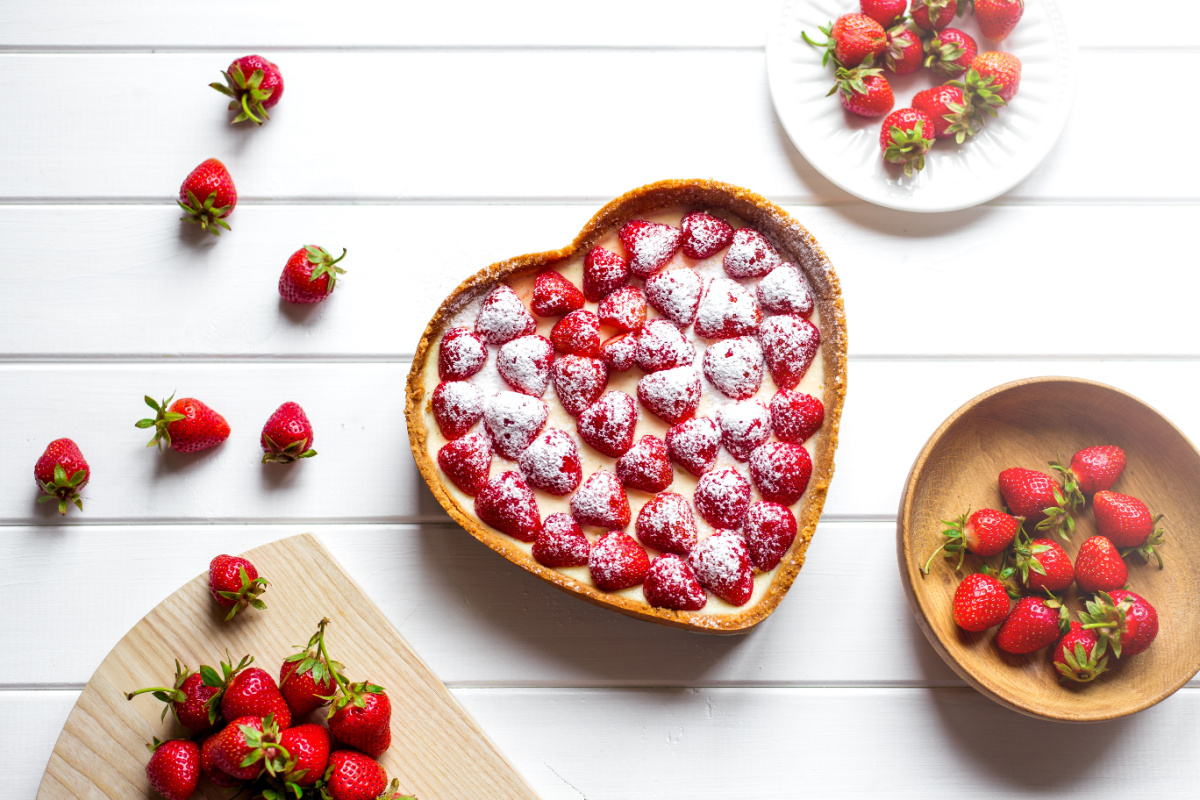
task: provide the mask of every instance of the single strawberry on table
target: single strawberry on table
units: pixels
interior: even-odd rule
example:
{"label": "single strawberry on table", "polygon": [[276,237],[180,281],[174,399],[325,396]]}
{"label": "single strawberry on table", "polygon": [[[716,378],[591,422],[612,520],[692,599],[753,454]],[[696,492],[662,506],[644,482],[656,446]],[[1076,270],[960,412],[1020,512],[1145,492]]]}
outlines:
{"label": "single strawberry on table", "polygon": [[161,450],[163,442],[176,452],[189,453],[214,447],[227,439],[231,430],[225,418],[204,403],[194,398],[184,397],[172,402],[174,395],[159,403],[147,395],[144,399],[146,404],[156,412],[156,417],[139,420],[135,425],[139,428],[155,428],[155,435],[146,447],[157,446]]}
{"label": "single strawberry on table", "polygon": [[1076,528],[1072,514],[1078,506],[1065,496],[1060,485],[1049,474],[1022,468],[1010,468],[1001,472],[998,478],[999,488],[1010,513],[1030,521],[1036,521],[1035,529],[1041,531],[1051,531],[1068,540]]}
{"label": "single strawberry on table", "polygon": [[965,553],[970,552],[981,557],[995,556],[1007,549],[1021,529],[1024,519],[992,509],[980,509],[972,513],[961,514],[956,520],[943,520],[942,524],[948,526],[942,533],[946,539],[930,557],[922,571],[927,575],[934,557],[943,550],[946,558],[952,558],[956,552],[959,559],[955,569],[961,568]]}
{"label": "single strawberry on table", "polygon": [[79,493],[87,484],[90,479],[90,467],[76,443],[68,438],[61,438],[53,441],[48,445],[36,463],[34,469],[35,481],[43,493],[38,499],[39,503],[56,501],[59,514],[66,515],[69,504],[74,503],[82,512],[83,506]]}
{"label": "single strawberry on table", "polygon": [[1056,644],[1052,651],[1052,662],[1060,676],[1065,679],[1077,682],[1090,682],[1107,670],[1108,660],[1107,656],[1108,644],[1107,639],[1099,637],[1094,630],[1085,629],[1080,622],[1071,621],[1069,632]]}
{"label": "single strawberry on table", "polygon": [[195,742],[183,739],[161,742],[156,738],[147,746],[152,754],[145,771],[148,780],[152,788],[168,800],[187,800],[195,791],[200,775],[200,749]]}
{"label": "single strawberry on table", "polygon": [[209,568],[209,591],[218,605],[231,609],[225,619],[229,620],[248,605],[264,611],[267,605],[259,598],[268,584],[266,579],[260,577],[257,569],[246,559],[225,554],[220,554],[211,560]]}
{"label": "single strawberry on table", "polygon": [[881,128],[880,145],[884,160],[889,163],[902,165],[904,174],[908,177],[924,168],[926,154],[936,142],[936,122],[925,112],[912,108],[904,108],[894,112],[885,119]]}
{"label": "single strawberry on table", "polygon": [[1159,630],[1159,622],[1156,609],[1146,600],[1134,592],[1119,589],[1111,592],[1102,592],[1086,603],[1086,610],[1080,616],[1084,629],[1093,630],[1100,637],[1107,640],[1108,646],[1118,658],[1128,655],[1136,655],[1147,649],[1156,637]]}
{"label": "single strawberry on table", "polygon": [[219,236],[220,228],[231,229],[225,220],[233,211],[237,202],[237,192],[230,174],[222,162],[214,158],[209,158],[192,170],[181,185],[177,202],[186,213],[180,220],[199,224],[201,228]]}
{"label": "single strawberry on table", "polygon": [[997,645],[1006,652],[1014,654],[1027,654],[1043,648],[1057,641],[1068,628],[1069,620],[1067,609],[1057,600],[1052,598],[1026,597],[1018,602],[1004,622],[996,638]]}
{"label": "single strawberry on table", "polygon": [[803,39],[811,45],[823,49],[822,66],[826,65],[832,56],[839,66],[851,68],[861,65],[865,61],[879,57],[887,46],[887,35],[883,26],[869,16],[859,13],[844,14],[834,22],[819,29],[828,37],[826,42],[820,43],[810,38],[807,33],[802,32]]}
{"label": "single strawberry on table", "polygon": [[1103,536],[1093,536],[1082,543],[1076,556],[1075,565],[1075,578],[1080,589],[1085,592],[1098,592],[1109,591],[1124,587],[1128,578],[1128,569],[1120,553],[1110,540]]}
{"label": "single strawberry on table", "polygon": [[258,55],[247,55],[234,60],[222,74],[226,83],[210,83],[211,87],[232,99],[229,105],[229,110],[238,110],[239,114],[234,118],[233,123],[250,120],[260,125],[270,117],[266,110],[275,106],[282,97],[284,86],[282,75],[277,65]]}
{"label": "single strawberry on table", "polygon": [[287,657],[281,665],[279,677],[279,688],[294,718],[299,718],[329,703],[329,698],[337,691],[337,682],[333,676],[334,672],[342,669],[342,664],[327,659],[322,646],[324,631],[330,621],[326,618],[318,622],[318,628],[305,647],[299,648],[300,652]]}
{"label": "single strawberry on table", "polygon": [[1160,569],[1164,566],[1157,548],[1163,543],[1164,531],[1158,525],[1164,515],[1152,516],[1147,506],[1137,498],[1105,490],[1097,491],[1093,499],[1093,510],[1099,533],[1107,538],[1126,555],[1135,552],[1148,562],[1151,557],[1156,559]]}
{"label": "single strawberry on table", "polygon": [[299,459],[316,456],[317,452],[310,447],[313,441],[313,429],[302,407],[293,402],[285,402],[273,413],[265,424],[260,437],[260,444],[264,453],[261,463],[272,463],[289,464]]}
{"label": "single strawberry on table", "polygon": [[175,680],[171,687],[150,687],[126,693],[127,699],[132,700],[135,696],[148,693],[164,703],[161,718],[165,719],[166,714],[169,709],[182,726],[194,733],[202,733],[214,727],[218,720],[218,707],[209,701],[220,692],[220,687],[207,685],[201,672],[192,672],[176,660]]}
{"label": "single strawberry on table", "polygon": [[335,258],[321,246],[305,245],[293,253],[288,259],[279,279],[278,290],[282,298],[287,302],[309,304],[321,302],[333,293],[339,276],[345,273],[344,269],[338,265],[348,253],[344,247],[341,256]]}
{"label": "single strawberry on table", "polygon": [[855,115],[870,118],[886,115],[894,107],[894,95],[890,85],[882,73],[882,69],[872,67],[873,61],[869,59],[861,66],[849,69],[840,66],[835,73],[835,83],[826,96],[837,93],[844,108]]}
{"label": "single strawberry on table", "polygon": [[984,36],[993,41],[1001,41],[1009,36],[1023,15],[1024,5],[1024,0],[974,0],[974,13]]}

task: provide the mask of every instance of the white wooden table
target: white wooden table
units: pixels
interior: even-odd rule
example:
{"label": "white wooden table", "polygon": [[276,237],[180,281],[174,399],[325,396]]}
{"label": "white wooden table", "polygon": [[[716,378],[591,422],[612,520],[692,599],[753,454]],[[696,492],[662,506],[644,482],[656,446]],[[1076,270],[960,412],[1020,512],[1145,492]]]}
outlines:
{"label": "white wooden table", "polygon": [[[786,140],[768,101],[762,46],[777,0],[573,3],[258,2],[227,11],[145,0],[9,0],[0,5],[0,240],[4,246],[0,300],[0,605],[4,611],[0,674],[0,755],[7,797],[31,799],[66,714],[97,663],[132,623],[220,552],[234,552],[301,531],[316,531],[546,799],[925,796],[932,787],[990,797],[1180,796],[1200,779],[1200,682],[1132,719],[1071,729],[1022,717],[980,698],[941,663],[913,623],[894,566],[894,513],[909,463],[930,431],[966,398],[1003,381],[1042,373],[1093,377],[1139,394],[1200,441],[1200,343],[1196,335],[1197,109],[1150,75],[1189,74],[1199,53],[1196,6],[1175,2],[1152,47],[1117,0],[1096,0],[1071,19],[1082,79],[1070,126],[1042,169],[1007,195],[983,208],[932,217],[889,212],[858,202],[819,177]],[[712,177],[749,187],[786,205],[826,247],[844,283],[852,356],[838,472],[807,564],[780,610],[748,636],[695,636],[620,617],[573,600],[507,564],[449,523],[420,480],[408,451],[402,411],[407,360],[432,309],[461,278],[496,259],[564,244],[600,204],[627,189],[665,177]],[[223,447],[194,458],[145,451],[141,396],[197,395],[228,416],[235,432]],[[286,74],[286,96],[263,129],[233,128],[209,82],[237,54],[273,56]],[[181,227],[172,197],[186,172],[209,155],[225,160],[241,191],[232,231],[218,240]],[[85,512],[63,521],[36,503],[31,468],[47,441],[71,435],[93,465]],[[282,306],[274,288],[285,257],[304,242],[349,249],[345,281],[331,301],[308,312]],[[314,421],[319,458],[285,471],[257,463],[260,425],[282,400],[300,401]],[[711,117],[695,119],[700,89],[721,100]]]}

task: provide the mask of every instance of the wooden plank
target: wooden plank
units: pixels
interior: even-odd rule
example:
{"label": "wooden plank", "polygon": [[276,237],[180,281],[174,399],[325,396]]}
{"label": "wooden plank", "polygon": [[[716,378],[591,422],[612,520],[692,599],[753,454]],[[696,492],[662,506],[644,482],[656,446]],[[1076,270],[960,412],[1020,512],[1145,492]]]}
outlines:
{"label": "wooden plank", "polygon": [[[768,97],[763,53],[755,51],[512,51],[296,52],[287,56],[288,95],[261,130],[231,127],[221,99],[206,85],[231,54],[8,54],[0,56],[0,93],[14,106],[40,109],[0,131],[0,200],[41,199],[169,202],[187,172],[208,155],[226,159],[246,203],[272,199],[382,202],[457,198],[606,200],[638,185],[666,177],[711,177],[747,187],[780,201],[844,203],[851,199],[810,168],[780,130]],[[1042,168],[1003,198],[1007,202],[1062,200],[1196,200],[1200,163],[1183,155],[1173,140],[1139,151],[1137,171],[1096,168],[1111,161],[1108,145],[1094,133],[1110,122],[1111,97],[1120,96],[1129,117],[1147,117],[1174,102],[1169,85],[1142,80],[1144,53],[1083,51],[1077,64],[1083,79],[1068,129]],[[580,99],[614,96],[619,87],[642,86],[651,74],[672,76],[705,75],[704,82],[685,82],[679,90],[621,92],[618,124],[592,122],[581,110]],[[1160,72],[1186,72],[1192,53],[1168,50],[1155,58]],[[316,124],[340,113],[369,116],[369,124]],[[73,103],[45,104],[64,85],[72,86]],[[716,97],[722,106],[699,119],[695,109]],[[248,236],[235,213],[232,236]],[[154,74],[153,85],[128,76]],[[370,80],[345,80],[346,75],[370,75]]]}
{"label": "wooden plank", "polygon": [[[237,212],[244,229],[202,248],[181,234],[176,211],[165,206],[0,206],[0,238],[11,252],[33,254],[37,268],[12,270],[0,299],[0,359],[282,356],[288,358],[409,358],[436,305],[467,275],[499,259],[566,244],[598,205],[251,205]],[[1193,329],[1193,297],[1200,293],[1200,275],[1177,268],[1178,254],[1189,248],[1194,205],[998,206],[940,215],[909,215],[860,204],[834,208],[792,205],[788,210],[812,230],[837,267],[847,298],[854,356],[1063,356],[1200,355]],[[305,241],[349,249],[346,274],[334,299],[313,310],[281,304],[274,287],[285,259]],[[1047,335],[1048,304],[1035,296],[1114,318],[1133,309],[1154,309],[1156,335],[1152,343],[1121,325],[1094,325],[1087,335]],[[1121,232],[1106,236],[1083,235],[1091,230]],[[471,235],[426,234],[470,230]],[[1127,281],[1131,269],[1146,279]],[[1160,289],[1168,277],[1176,291]]]}

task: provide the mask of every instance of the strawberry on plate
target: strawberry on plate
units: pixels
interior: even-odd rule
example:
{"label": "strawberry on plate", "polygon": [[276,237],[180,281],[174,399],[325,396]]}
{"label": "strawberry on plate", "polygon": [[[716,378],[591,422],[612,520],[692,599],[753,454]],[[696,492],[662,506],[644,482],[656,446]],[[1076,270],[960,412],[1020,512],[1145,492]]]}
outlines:
{"label": "strawberry on plate", "polygon": [[881,128],[880,145],[884,160],[889,163],[902,165],[906,177],[924,168],[926,154],[936,142],[936,123],[927,113],[913,108],[904,108],[894,112],[885,119]]}
{"label": "strawberry on plate", "polygon": [[873,19],[886,29],[904,19],[908,4],[908,0],[860,0],[860,8],[862,13]]}
{"label": "strawberry on plate", "polygon": [[1021,581],[1030,593],[1039,593],[1044,591],[1060,592],[1069,587],[1075,580],[1075,568],[1064,548],[1056,541],[1046,538],[1041,538],[1026,542],[1020,541],[1014,549],[1015,567],[1021,577]]}
{"label": "strawberry on plate", "polygon": [[629,264],[625,258],[602,247],[596,247],[589,251],[584,260],[583,283],[583,294],[588,301],[599,302],[627,283],[630,273]]}
{"label": "strawberry on plate", "polygon": [[616,472],[622,483],[627,487],[650,493],[662,492],[672,483],[674,476],[669,460],[667,448],[663,440],[655,436],[647,434],[641,437],[632,448],[619,458],[616,464]]}
{"label": "strawberry on plate", "polygon": [[720,431],[716,422],[708,417],[693,417],[671,427],[664,436],[670,459],[694,475],[700,476],[712,469],[715,464],[720,445]]}
{"label": "strawberry on plate", "polygon": [[759,304],[763,310],[778,314],[793,314],[806,318],[810,317],[815,307],[815,300],[808,282],[795,265],[790,263],[782,263],[761,279],[756,289],[756,296]]}
{"label": "strawberry on plate", "polygon": [[1000,491],[1010,513],[1035,523],[1036,530],[1053,532],[1068,540],[1075,530],[1075,523],[1072,515],[1076,507],[1064,494],[1060,485],[1048,474],[1023,468],[1010,468],[1001,472],[998,479]]}
{"label": "strawberry on plate", "polygon": [[763,403],[755,398],[722,405],[718,412],[717,419],[721,432],[721,440],[726,449],[735,460],[743,462],[748,461],[753,451],[767,440],[771,433],[769,411]]}
{"label": "strawberry on plate", "polygon": [[[249,717],[262,719],[272,717],[281,730],[291,726],[292,715],[284,697],[272,675],[265,670],[255,667],[246,667],[234,672],[226,682],[220,698],[221,714],[228,720]],[[221,768],[233,774],[226,766]]]}
{"label": "strawberry on plate", "polygon": [[471,383],[464,381],[442,381],[435,389],[431,396],[431,408],[436,422],[443,436],[448,440],[453,440],[464,436],[482,419],[484,410],[484,395],[482,389]]}
{"label": "strawberry on plate", "polygon": [[751,478],[763,499],[787,506],[793,505],[802,497],[807,488],[812,472],[812,462],[810,454],[802,445],[777,441],[764,443],[753,451],[749,460]]}
{"label": "strawberry on plate", "polygon": [[1120,447],[1108,445],[1084,447],[1072,456],[1069,466],[1065,466],[1057,461],[1050,463],[1051,468],[1062,476],[1064,494],[1078,505],[1083,505],[1087,496],[1093,495],[1099,491],[1111,489],[1123,472],[1126,465],[1126,455]]}
{"label": "strawberry on plate", "polygon": [[440,448],[437,455],[438,465],[455,486],[467,495],[474,496],[479,494],[487,483],[493,458],[492,446],[488,437],[484,432],[475,432],[447,443]]}
{"label": "strawberry on plate", "polygon": [[583,292],[554,269],[547,269],[540,272],[535,276],[533,293],[530,305],[533,314],[542,317],[552,317],[561,316],[582,308],[585,301]]}
{"label": "strawberry on plate", "polygon": [[251,562],[244,558],[221,554],[216,556],[209,562],[209,592],[219,606],[231,609],[225,619],[231,619],[241,610],[249,606],[262,610],[266,610],[266,605],[260,598],[269,581],[259,576],[259,572]]}
{"label": "strawberry on plate", "polygon": [[479,372],[486,363],[488,356],[487,342],[483,335],[469,328],[459,327],[448,330],[439,343],[438,364],[439,378],[444,381],[462,381]]}
{"label": "strawberry on plate", "polygon": [[728,249],[722,263],[723,269],[729,277],[736,279],[762,277],[768,274],[784,262],[777,252],[762,233],[752,228],[740,228],[734,232]]}
{"label": "strawberry on plate", "polygon": [[626,223],[618,233],[627,255],[630,272],[639,278],[647,278],[665,265],[681,247],[684,240],[684,231],[669,225],[638,219]]}
{"label": "strawberry on plate", "polygon": [[601,453],[611,458],[619,458],[633,446],[638,413],[634,400],[623,392],[614,391],[605,393],[581,413],[577,420],[577,430],[584,442]]}
{"label": "strawberry on plate", "polygon": [[572,516],[582,525],[594,526],[611,530],[619,530],[628,526],[631,518],[631,511],[627,495],[623,486],[615,474],[606,470],[600,470],[591,474],[571,498],[570,505]]}
{"label": "strawberry on plate", "polygon": [[952,22],[958,10],[957,0],[912,0],[910,11],[913,22],[923,31],[930,31],[941,30]]}
{"label": "strawberry on plate", "polygon": [[331,701],[328,716],[329,734],[339,743],[353,748],[377,759],[390,747],[392,737],[390,725],[392,708],[390,700],[384,688],[368,681],[350,683],[334,672],[341,693]]}
{"label": "strawberry on plate", "polygon": [[867,60],[877,58],[887,46],[887,38],[885,28],[877,21],[863,13],[851,13],[843,15],[832,23],[818,29],[828,37],[825,43],[819,43],[810,38],[807,33],[802,33],[803,39],[810,44],[823,50],[822,66],[826,65],[832,56],[838,65],[855,68]]}
{"label": "strawberry on plate", "polygon": [[708,381],[725,396],[738,400],[752,397],[758,390],[761,384],[765,366],[763,350],[757,339],[751,336],[744,336],[719,341],[709,345],[705,350],[702,362],[703,372]]}
{"label": "strawberry on plate", "polygon": [[881,68],[872,67],[872,62],[865,62],[863,66],[847,69],[840,66],[835,73],[835,83],[827,95],[838,93],[839,99],[846,111],[861,117],[871,118],[884,116],[891,111],[895,103],[893,91]]}
{"label": "strawberry on plate", "polygon": [[690,504],[685,496],[672,492],[661,492],[641,507],[635,525],[636,537],[646,546],[662,552],[686,556],[697,543],[697,528]]}
{"label": "strawberry on plate", "polygon": [[696,354],[695,348],[674,323],[663,319],[647,320],[637,333],[637,346],[635,352],[635,362],[643,371],[649,373],[681,367],[688,367],[693,364]]}
{"label": "strawberry on plate", "polygon": [[1157,636],[1159,625],[1157,611],[1146,599],[1133,592],[1119,589],[1111,592],[1102,592],[1086,603],[1086,611],[1080,615],[1084,629],[1093,630],[1108,646],[1118,658],[1128,655],[1136,655],[1147,649]]}
{"label": "strawberry on plate", "polygon": [[518,461],[521,471],[530,486],[556,496],[567,496],[578,487],[582,479],[581,463],[576,442],[568,433],[556,428],[550,428],[541,433],[519,456]]}
{"label": "strawberry on plate", "polygon": [[824,404],[818,399],[806,393],[783,389],[775,394],[770,403],[771,427],[773,433],[779,440],[801,444],[817,433],[824,423]]}
{"label": "strawberry on plate", "polygon": [[763,321],[762,314],[754,298],[743,285],[734,280],[719,277],[711,280],[697,310],[694,328],[696,334],[706,339],[721,339],[753,334]]}
{"label": "strawberry on plate", "polygon": [[554,359],[551,369],[551,375],[556,395],[564,409],[571,416],[578,417],[591,405],[599,399],[607,385],[608,371],[605,363],[598,359],[572,355],[562,355]]}
{"label": "strawberry on plate", "polygon": [[933,35],[925,44],[925,55],[924,66],[947,76],[958,76],[969,68],[979,52],[977,44],[972,37],[959,29],[947,27]]}
{"label": "strawberry on plate", "polygon": [[207,685],[201,672],[192,672],[176,660],[175,682],[169,687],[150,687],[126,693],[127,699],[131,700],[136,696],[147,693],[164,703],[161,718],[164,719],[168,709],[182,726],[193,733],[201,733],[211,730],[218,721],[218,709],[210,700],[220,692],[220,687]]}
{"label": "strawberry on plate", "polygon": [[993,41],[1001,41],[1009,36],[1023,15],[1024,5],[1024,0],[974,0],[974,8],[975,16],[985,37]]}
{"label": "strawberry on plate", "polygon": [[811,321],[791,315],[772,316],[764,321],[759,331],[759,340],[762,346],[765,361],[776,385],[781,389],[794,389],[804,376],[815,358],[821,343],[820,331]]}
{"label": "strawberry on plate", "polygon": [[512,288],[501,282],[491,290],[481,303],[476,319],[475,329],[488,344],[501,345],[515,338],[532,334],[536,332],[536,321]]}
{"label": "strawberry on plate", "polygon": [[594,312],[584,309],[579,309],[566,314],[553,326],[550,338],[556,351],[564,354],[591,357],[596,357],[600,352],[600,319]]}
{"label": "strawberry on plate", "polygon": [[1164,515],[1152,516],[1147,506],[1137,498],[1105,490],[1097,491],[1093,499],[1093,509],[1099,534],[1108,538],[1125,556],[1134,551],[1148,561],[1152,557],[1156,559],[1160,569],[1164,566],[1157,548],[1163,543],[1164,531],[1158,525]]}
{"label": "strawberry on plate", "polygon": [[794,515],[787,507],[767,501],[759,501],[750,504],[743,525],[743,532],[749,557],[754,567],[759,570],[765,572],[775,568],[794,541],[797,533],[797,525]]}
{"label": "strawberry on plate", "polygon": [[494,451],[504,459],[515,460],[529,446],[546,423],[549,412],[544,400],[517,392],[503,391],[495,394],[486,401],[483,418],[485,429],[490,437]]}
{"label": "strawberry on plate", "polygon": [[[658,272],[652,275],[645,281],[644,292],[648,303],[667,319],[681,327],[685,327],[693,322],[697,312],[703,289],[703,281],[700,276],[694,269],[680,268]],[[687,247],[685,239],[685,252]]]}
{"label": "strawberry on plate", "polygon": [[[999,106],[1011,101],[1018,91],[1022,72],[1022,63],[1018,57],[1010,53],[990,51],[978,54],[971,63],[965,82],[974,103],[978,106]],[[996,102],[995,97],[1004,102]]]}
{"label": "strawberry on plate", "polygon": [[737,529],[741,526],[749,507],[751,496],[750,484],[736,469],[725,467],[705,473],[698,481],[693,496],[693,502],[700,515],[714,528],[727,529]]}
{"label": "strawberry on plate", "polygon": [[712,256],[729,245],[733,236],[733,228],[726,222],[704,211],[695,211],[684,215],[680,226],[684,235],[682,248],[685,255],[694,259],[704,259]]}
{"label": "strawberry on plate", "polygon": [[720,530],[702,540],[693,548],[688,557],[688,563],[692,568],[699,583],[718,597],[735,606],[744,605],[751,598],[754,588],[753,574],[744,540],[735,530]]}
{"label": "strawberry on plate", "polygon": [[68,438],[60,438],[51,442],[35,464],[34,473],[36,482],[42,493],[37,502],[56,502],[59,513],[65,515],[70,504],[74,503],[82,512],[83,506],[79,493],[87,484],[90,479],[90,467],[76,443]]}
{"label": "strawberry on plate", "polygon": [[542,529],[532,547],[532,555],[538,563],[548,567],[562,567],[585,566],[588,562],[591,544],[579,524],[571,515],[559,512],[547,516],[542,525]]}
{"label": "strawberry on plate", "polygon": [[[534,397],[541,397],[549,384],[551,376],[551,364],[554,357],[554,345],[544,337],[534,334],[515,338],[502,345],[497,354],[497,369],[504,382],[518,392]],[[599,340],[597,332],[595,344],[598,348]]]}
{"label": "strawberry on plate", "polygon": [[[294,718],[298,719],[327,704],[338,688],[338,682],[333,673],[343,669],[341,664],[328,658],[324,644],[324,631],[330,621],[326,618],[319,621],[317,630],[310,638],[306,647],[298,647],[299,651],[282,660],[279,676],[279,688]],[[324,771],[324,763],[319,771]]]}
{"label": "strawberry on plate", "polygon": [[184,739],[160,742],[156,737],[148,747],[152,753],[145,770],[150,786],[167,800],[188,800],[194,792],[200,777],[200,749],[195,742]]}
{"label": "strawberry on plate", "polygon": [[693,367],[678,367],[645,375],[638,381],[637,388],[638,399],[645,408],[668,424],[673,425],[693,416],[698,408],[702,391],[699,374]]}
{"label": "strawberry on plate", "polygon": [[884,68],[896,75],[901,76],[911,74],[920,69],[923,65],[925,55],[922,40],[911,28],[904,24],[899,24],[887,31],[888,45],[884,53]]}
{"label": "strawberry on plate", "polygon": [[601,324],[610,326],[621,332],[635,331],[645,322],[647,313],[647,302],[644,294],[638,286],[627,285],[617,289],[600,301],[597,312]]}

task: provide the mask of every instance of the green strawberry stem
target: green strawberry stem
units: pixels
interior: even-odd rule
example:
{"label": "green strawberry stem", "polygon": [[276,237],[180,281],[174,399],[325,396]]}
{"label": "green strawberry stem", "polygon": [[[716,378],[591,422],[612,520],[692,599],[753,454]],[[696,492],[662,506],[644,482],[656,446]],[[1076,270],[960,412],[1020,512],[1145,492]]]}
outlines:
{"label": "green strawberry stem", "polygon": [[221,672],[207,665],[201,665],[198,670],[205,686],[219,690],[210,698],[206,702],[210,722],[215,722],[222,698],[226,690],[233,679],[239,672],[255,661],[253,655],[246,655],[234,667],[232,658],[227,652],[226,657],[227,661],[219,662]]}
{"label": "green strawberry stem", "polygon": [[229,106],[229,110],[241,110],[238,115],[230,124],[250,120],[261,126],[265,120],[270,118],[262,103],[273,95],[273,89],[261,90],[261,84],[265,76],[264,70],[256,69],[248,80],[240,67],[235,65],[232,72],[220,71],[226,82],[224,85],[216,82],[210,83],[210,87],[232,98]]}
{"label": "green strawberry stem", "polygon": [[136,427],[143,429],[152,427],[156,429],[154,436],[146,446],[157,446],[160,452],[164,443],[169,447],[171,443],[171,437],[168,426],[173,422],[185,419],[185,415],[167,410],[174,397],[174,391],[171,396],[159,404],[148,395],[144,397],[145,403],[156,412],[156,417],[142,419],[135,423]]}
{"label": "green strawberry stem", "polygon": [[1123,558],[1133,553],[1138,553],[1148,564],[1152,557],[1157,561],[1159,569],[1163,569],[1163,560],[1157,549],[1163,543],[1165,532],[1162,528],[1158,526],[1164,515],[1160,513],[1152,520],[1153,531],[1144,543],[1138,546],[1126,548],[1120,551]]}
{"label": "green strawberry stem", "polygon": [[202,203],[192,191],[188,190],[187,194],[188,202],[176,201],[179,206],[186,212],[185,216],[181,217],[181,221],[197,223],[204,229],[216,236],[220,235],[219,226],[231,231],[230,225],[221,217],[230,210],[231,206],[215,206],[217,194],[214,190]]}
{"label": "green strawberry stem", "polygon": [[1055,487],[1053,494],[1056,505],[1046,508],[1043,512],[1047,517],[1035,526],[1036,530],[1052,532],[1065,541],[1069,541],[1075,531],[1075,522],[1071,514],[1078,506],[1070,503],[1059,489]]}
{"label": "green strawberry stem", "polygon": [[54,500],[58,500],[58,512],[65,516],[70,503],[74,502],[79,509],[83,510],[82,500],[78,493],[78,486],[84,479],[86,475],[85,470],[78,470],[69,477],[61,464],[56,464],[54,468],[53,480],[48,482],[38,482],[44,494],[38,498],[38,503],[50,502]]}
{"label": "green strawberry stem", "polygon": [[[366,707],[362,694],[382,694],[385,690],[381,687],[364,681],[353,685],[335,668],[331,674],[340,691],[340,695],[336,692],[328,698],[331,702],[328,716],[332,717],[337,711],[349,705],[360,707]],[[338,662],[332,662],[328,655],[323,635],[324,625],[329,622],[326,618],[319,627],[318,645],[320,654],[328,664]]]}
{"label": "green strawberry stem", "polygon": [[331,623],[327,617],[319,622],[317,631],[310,639],[306,647],[296,646],[302,650],[286,658],[284,663],[300,662],[295,671],[290,674],[280,684],[296,675],[311,673],[314,682],[320,684],[333,675],[336,683],[338,671],[344,666],[338,662],[329,660],[323,646],[323,636],[326,626]]}
{"label": "green strawberry stem", "polygon": [[324,248],[309,245],[305,247],[309,263],[315,265],[309,277],[310,282],[316,281],[323,276],[328,275],[329,279],[326,291],[326,295],[333,292],[338,275],[344,274],[345,270],[336,265],[345,258],[347,250],[343,247],[343,253],[335,259]]}
{"label": "green strawberry stem", "polygon": [[815,41],[809,37],[807,33],[802,31],[801,36],[805,42],[817,48],[824,50],[821,63],[823,68],[832,59],[837,66],[841,66],[834,54],[837,42],[832,35],[833,21],[818,29],[828,37],[824,43]]}
{"label": "green strawberry stem", "polygon": [[290,464],[301,458],[309,458],[317,455],[317,451],[311,448],[305,449],[308,439],[303,438],[281,448],[269,436],[264,433],[263,438],[269,448],[269,452],[264,453],[261,463],[273,463]]}
{"label": "green strawberry stem", "polygon": [[261,600],[260,596],[268,585],[268,581],[261,576],[251,580],[243,565],[239,567],[239,576],[242,584],[237,591],[218,591],[219,596],[236,601],[225,617],[226,621],[230,620],[241,610],[249,606],[264,611],[267,607],[265,602]]}
{"label": "green strawberry stem", "polygon": [[933,559],[944,550],[946,559],[952,558],[954,553],[958,553],[958,562],[955,566],[956,572],[962,568],[966,550],[965,539],[965,529],[970,513],[970,508],[967,512],[954,521],[941,520],[942,524],[950,527],[941,532],[946,539],[933,553],[922,570],[923,575],[928,575]]}
{"label": "green strawberry stem", "polygon": [[1100,636],[1089,655],[1085,649],[1082,642],[1076,642],[1074,650],[1068,650],[1064,648],[1063,655],[1066,663],[1055,662],[1055,666],[1062,677],[1078,682],[1090,682],[1107,670],[1108,657],[1105,653],[1107,646],[1107,639]]}
{"label": "green strawberry stem", "polygon": [[1065,500],[1073,510],[1085,506],[1086,500],[1079,486],[1078,478],[1070,468],[1061,464],[1061,456],[1058,456],[1056,461],[1049,464],[1052,470],[1062,475],[1062,489]]}

